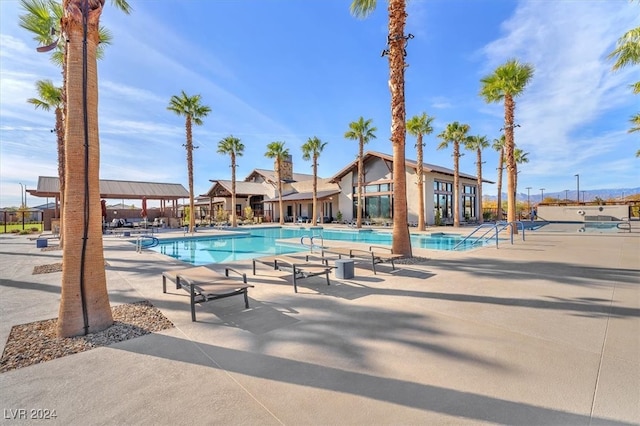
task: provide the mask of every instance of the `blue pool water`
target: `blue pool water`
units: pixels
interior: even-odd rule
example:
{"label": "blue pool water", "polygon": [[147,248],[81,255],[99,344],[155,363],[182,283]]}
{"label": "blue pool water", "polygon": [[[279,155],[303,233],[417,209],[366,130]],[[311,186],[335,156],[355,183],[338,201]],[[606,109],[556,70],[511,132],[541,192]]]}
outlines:
{"label": "blue pool water", "polygon": [[[300,238],[306,237],[304,243],[309,244],[309,237],[312,233],[318,235],[321,231],[322,237],[314,237],[314,244],[329,246],[331,240],[348,241],[378,245],[392,245],[392,233],[369,231],[314,230],[294,228],[257,228],[249,230],[244,230],[236,235],[214,236],[194,238],[162,239],[159,245],[149,249],[194,265],[202,265],[212,263],[222,263],[239,260],[244,260],[264,256],[308,251],[308,248],[300,244]],[[439,233],[430,235],[411,235],[412,247],[442,250],[450,250],[461,241],[460,235]],[[297,238],[294,243],[277,242],[277,240]],[[473,248],[470,243],[456,250],[463,250]]]}

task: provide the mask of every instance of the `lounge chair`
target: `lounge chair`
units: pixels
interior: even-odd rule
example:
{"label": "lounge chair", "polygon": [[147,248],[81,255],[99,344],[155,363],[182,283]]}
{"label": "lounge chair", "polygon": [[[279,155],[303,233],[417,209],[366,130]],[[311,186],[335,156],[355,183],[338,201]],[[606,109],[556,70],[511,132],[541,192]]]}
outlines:
{"label": "lounge chair", "polygon": [[369,246],[369,250],[356,249],[345,247],[323,248],[321,253],[323,258],[325,257],[325,253],[329,254],[338,255],[338,258],[345,256],[349,258],[371,259],[373,271],[376,275],[377,273],[375,264],[387,261],[391,263],[393,269],[395,270],[394,260],[404,257],[400,254],[393,254],[391,248],[380,246]]}
{"label": "lounge chair", "polygon": [[278,255],[276,256],[268,256],[253,259],[253,275],[256,275],[256,263],[258,262],[272,266],[276,270],[290,269],[292,273],[292,277],[294,288],[294,292],[297,293],[297,280],[314,276],[325,275],[328,286],[330,283],[329,274],[334,267],[328,265],[327,259],[321,259],[320,262],[312,262],[309,260],[316,256],[307,255],[304,260],[284,255]]}
{"label": "lounge chair", "polygon": [[[240,272],[231,268],[225,268],[225,274],[223,275],[205,266],[182,269],[162,272],[163,284],[163,293],[166,293],[166,280],[168,279],[176,283],[176,289],[182,288],[190,294],[190,301],[192,321],[196,322],[195,303],[201,303],[237,295],[244,295],[245,309],[249,308],[247,289],[254,286],[247,283],[246,274]],[[238,275],[238,278],[228,276],[230,271]]]}

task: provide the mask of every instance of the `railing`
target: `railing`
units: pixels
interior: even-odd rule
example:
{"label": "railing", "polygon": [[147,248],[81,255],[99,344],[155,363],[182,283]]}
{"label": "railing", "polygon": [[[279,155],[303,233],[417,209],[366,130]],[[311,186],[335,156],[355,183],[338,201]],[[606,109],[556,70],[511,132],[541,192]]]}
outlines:
{"label": "railing", "polygon": [[[457,249],[461,245],[471,238],[475,234],[482,229],[486,228],[490,228],[485,233],[480,236],[476,237],[476,238],[471,244],[475,244],[482,240],[487,234],[493,230],[495,231],[496,248],[498,248],[498,236],[499,232],[498,229],[498,225],[494,224],[481,224],[474,229],[469,235],[464,238],[453,247],[453,250]],[[493,236],[486,239],[487,240],[493,238]]]}
{"label": "railing", "polygon": [[[320,234],[315,234],[303,235],[300,239],[300,244],[304,246],[309,248],[310,252],[313,253],[313,251],[314,247],[322,249],[323,246],[324,248],[324,240],[321,232]],[[319,246],[314,243],[314,239],[319,237],[321,241],[321,242]],[[305,245],[305,239],[309,238],[309,243]]]}
{"label": "railing", "polygon": [[[495,238],[496,248],[499,248],[499,233],[510,227],[510,242],[513,244],[514,225],[517,228],[522,230],[522,239],[525,240],[525,232],[524,223],[517,221],[513,221],[511,222],[498,222],[495,224],[482,224],[477,227],[467,236],[454,246],[454,250],[471,238],[475,234],[482,229],[489,228],[483,234],[478,236],[472,241],[472,245],[484,240],[487,241]],[[492,233],[488,238],[487,235],[491,233]]]}
{"label": "railing", "polygon": [[[159,245],[159,239],[153,236],[145,235],[140,235],[136,240],[136,252],[141,253],[142,249],[154,247],[158,245]],[[146,244],[142,241],[146,240],[144,239],[151,240],[150,243]]]}

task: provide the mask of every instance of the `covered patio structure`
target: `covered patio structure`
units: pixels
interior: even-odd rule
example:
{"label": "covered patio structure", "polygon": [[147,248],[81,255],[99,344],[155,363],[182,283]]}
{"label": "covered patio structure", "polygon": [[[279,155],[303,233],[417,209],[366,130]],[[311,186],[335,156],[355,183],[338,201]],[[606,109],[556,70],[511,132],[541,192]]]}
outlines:
{"label": "covered patio structure", "polygon": [[[171,218],[177,218],[179,209],[178,200],[189,198],[189,193],[182,184],[110,180],[100,179],[100,195],[101,199],[124,200],[156,200],[161,202],[156,216]],[[37,189],[27,189],[26,191],[33,196],[43,198],[51,198],[55,199],[54,208],[49,212],[45,212],[44,217],[45,229],[51,229],[51,220],[60,217],[60,183],[58,177],[39,176]]]}

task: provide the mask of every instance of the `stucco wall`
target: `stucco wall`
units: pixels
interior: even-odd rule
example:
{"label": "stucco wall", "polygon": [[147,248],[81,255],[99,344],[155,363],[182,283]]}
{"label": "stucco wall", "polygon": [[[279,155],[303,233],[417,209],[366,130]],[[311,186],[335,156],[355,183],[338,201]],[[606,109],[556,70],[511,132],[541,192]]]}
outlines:
{"label": "stucco wall", "polygon": [[616,205],[606,206],[590,205],[552,206],[539,205],[537,211],[537,215],[538,219],[554,222],[556,221],[563,222],[581,222],[587,220],[621,220],[629,217],[629,207],[625,205]]}

